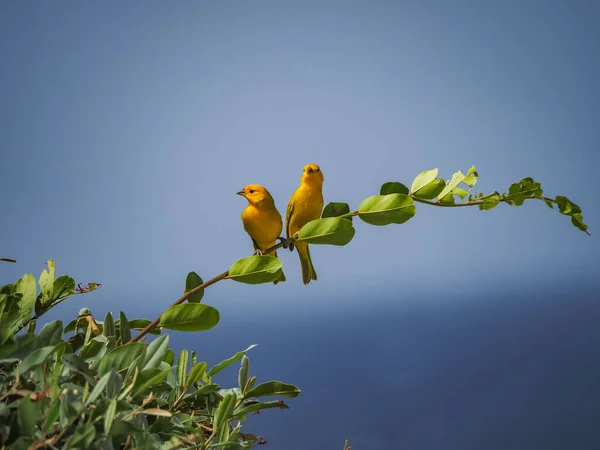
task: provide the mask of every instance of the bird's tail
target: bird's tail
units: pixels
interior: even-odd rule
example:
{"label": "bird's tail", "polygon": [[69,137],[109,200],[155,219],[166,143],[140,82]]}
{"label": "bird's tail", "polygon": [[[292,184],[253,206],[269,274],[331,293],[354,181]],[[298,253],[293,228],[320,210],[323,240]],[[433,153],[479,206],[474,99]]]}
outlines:
{"label": "bird's tail", "polygon": [[308,243],[296,242],[296,247],[300,260],[302,272],[303,283],[306,285],[312,280],[317,280],[317,275],[312,262],[311,258]]}
{"label": "bird's tail", "polygon": [[[286,279],[285,275],[282,270],[280,278],[272,282],[275,284],[279,284],[277,283],[282,282],[286,281]],[[275,251],[271,253],[268,255],[271,256],[277,257],[277,252]],[[275,245],[274,243],[273,245]]]}

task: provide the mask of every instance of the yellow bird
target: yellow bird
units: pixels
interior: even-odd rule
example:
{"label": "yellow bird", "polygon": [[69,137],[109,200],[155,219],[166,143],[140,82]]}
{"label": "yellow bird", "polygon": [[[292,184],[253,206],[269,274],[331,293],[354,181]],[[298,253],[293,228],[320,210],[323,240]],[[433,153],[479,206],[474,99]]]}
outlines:
{"label": "yellow bird", "polygon": [[[286,219],[286,237],[289,239],[307,223],[313,220],[320,218],[322,211],[324,202],[322,192],[322,187],[324,178],[319,166],[315,164],[309,164],[304,167],[302,176],[300,181],[300,185],[292,195],[288,204]],[[311,280],[317,280],[317,275],[311,260],[308,243],[296,242],[295,245],[299,255],[302,271],[302,276],[304,284],[308,284]]]}
{"label": "yellow bird", "polygon": [[[248,199],[248,205],[243,211],[241,215],[242,222],[245,230],[251,237],[255,251],[254,255],[262,255],[262,250],[265,250],[276,245],[277,238],[281,235],[282,229],[282,218],[275,205],[274,200],[270,193],[262,185],[251,184],[236,193]],[[273,283],[275,284],[285,281],[285,276],[282,271],[281,277]],[[277,257],[276,250],[267,255]]]}

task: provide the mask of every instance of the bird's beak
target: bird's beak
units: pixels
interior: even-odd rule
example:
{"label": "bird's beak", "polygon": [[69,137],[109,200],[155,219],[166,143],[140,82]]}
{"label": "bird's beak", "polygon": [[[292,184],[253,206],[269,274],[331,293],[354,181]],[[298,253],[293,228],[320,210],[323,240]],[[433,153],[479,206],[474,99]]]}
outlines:
{"label": "bird's beak", "polygon": [[243,189],[239,191],[238,190],[237,195],[245,196],[245,192]]}
{"label": "bird's beak", "polygon": [[312,173],[313,171],[312,167],[308,167],[307,170],[308,173]]}

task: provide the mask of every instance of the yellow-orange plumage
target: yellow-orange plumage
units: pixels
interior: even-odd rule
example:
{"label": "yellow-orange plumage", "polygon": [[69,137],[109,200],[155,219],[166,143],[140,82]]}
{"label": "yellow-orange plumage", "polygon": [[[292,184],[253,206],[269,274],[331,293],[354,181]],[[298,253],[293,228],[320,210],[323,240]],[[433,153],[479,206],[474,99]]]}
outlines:
{"label": "yellow-orange plumage", "polygon": [[[288,204],[286,216],[286,237],[290,238],[307,223],[320,217],[322,212],[324,202],[322,192],[322,187],[324,179],[319,166],[315,164],[309,164],[304,167],[303,174],[300,181],[300,185],[292,195]],[[312,262],[308,244],[301,242],[296,242],[295,244],[301,263],[303,283],[307,284],[312,280],[317,280],[317,275]]]}
{"label": "yellow-orange plumage", "polygon": [[[248,200],[248,205],[243,211],[241,215],[242,222],[245,230],[251,237],[255,250],[261,251],[275,246],[282,231],[282,218],[275,205],[274,200],[270,193],[262,185],[250,184],[237,193]],[[275,284],[285,281],[285,276],[282,271],[281,277],[273,283]],[[266,255],[277,257],[276,250]]]}

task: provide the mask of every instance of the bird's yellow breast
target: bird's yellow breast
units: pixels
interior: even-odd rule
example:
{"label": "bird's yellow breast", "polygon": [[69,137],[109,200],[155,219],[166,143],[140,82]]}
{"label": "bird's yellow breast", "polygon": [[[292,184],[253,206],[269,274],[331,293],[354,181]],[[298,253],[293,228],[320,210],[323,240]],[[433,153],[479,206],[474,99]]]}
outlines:
{"label": "bird's yellow breast", "polygon": [[272,245],[281,234],[282,228],[282,217],[276,209],[263,210],[250,205],[242,212],[241,218],[245,230],[256,242],[262,249],[266,248]]}
{"label": "bird's yellow breast", "polygon": [[290,201],[292,209],[288,218],[288,222],[287,226],[290,237],[307,223],[320,217],[324,203],[322,193],[320,189],[316,189],[309,186],[301,186],[294,193]]}

